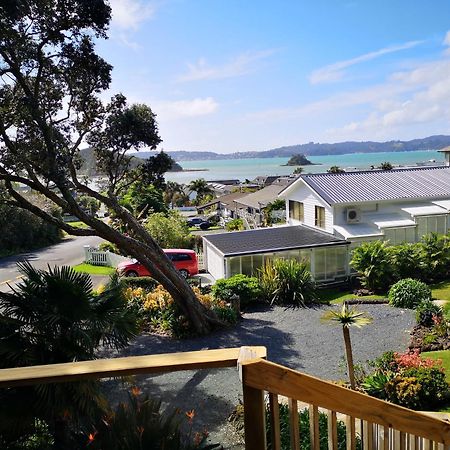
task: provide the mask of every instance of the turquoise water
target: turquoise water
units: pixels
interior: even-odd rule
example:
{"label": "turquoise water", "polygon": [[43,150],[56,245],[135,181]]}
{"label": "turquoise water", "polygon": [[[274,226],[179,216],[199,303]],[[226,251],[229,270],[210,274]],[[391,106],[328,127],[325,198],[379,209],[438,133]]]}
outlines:
{"label": "turquoise water", "polygon": [[[183,172],[169,173],[165,175],[166,180],[175,181],[181,183],[188,183],[194,179],[203,178],[207,180],[234,179],[239,179],[243,181],[247,179],[252,180],[257,176],[272,175],[290,175],[293,171],[294,167],[282,166],[288,162],[288,157],[276,158],[257,158],[222,160],[183,161],[179,164],[186,170]],[[342,168],[353,168],[366,169],[373,165],[378,167],[383,161],[388,161],[395,166],[427,162],[431,160],[438,162],[444,162],[443,155],[434,150],[428,151],[402,152],[367,153],[317,156],[308,156],[309,160],[317,165],[304,167],[304,173],[326,172],[329,167],[336,165]],[[200,171],[191,169],[206,169]]]}

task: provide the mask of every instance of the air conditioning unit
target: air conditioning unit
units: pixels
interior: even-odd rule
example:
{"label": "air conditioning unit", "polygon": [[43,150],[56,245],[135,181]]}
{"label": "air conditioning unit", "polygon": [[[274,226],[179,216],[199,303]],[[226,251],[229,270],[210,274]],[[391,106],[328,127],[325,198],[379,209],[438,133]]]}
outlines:
{"label": "air conditioning unit", "polygon": [[360,222],[361,214],[358,208],[348,208],[346,211],[346,215],[347,223],[358,223]]}

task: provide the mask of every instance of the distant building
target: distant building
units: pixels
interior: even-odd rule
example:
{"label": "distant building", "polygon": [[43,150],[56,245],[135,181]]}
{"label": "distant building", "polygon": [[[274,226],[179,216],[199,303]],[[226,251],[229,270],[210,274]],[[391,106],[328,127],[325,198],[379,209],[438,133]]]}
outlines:
{"label": "distant building", "polygon": [[[248,230],[243,237],[237,232],[204,237],[205,258],[208,269],[215,278],[228,277],[236,273],[253,274],[267,260],[275,257],[303,259],[309,263],[314,278],[321,283],[342,279],[350,274],[349,262],[350,251],[362,242],[381,239],[394,244],[419,241],[423,235],[433,232],[444,234],[450,230],[450,167],[439,166],[402,169],[348,172],[335,174],[323,173],[302,175],[281,191],[278,197],[286,200],[286,226],[261,230]],[[241,242],[240,250],[231,251],[236,242]],[[244,197],[237,200],[241,204],[247,202]],[[252,243],[251,248],[244,247],[247,241]]]}

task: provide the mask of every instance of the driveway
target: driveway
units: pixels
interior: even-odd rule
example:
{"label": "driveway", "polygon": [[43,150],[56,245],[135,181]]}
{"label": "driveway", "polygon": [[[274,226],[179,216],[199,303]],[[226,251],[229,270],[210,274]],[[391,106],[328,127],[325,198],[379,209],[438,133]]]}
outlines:
{"label": "driveway", "polygon": [[72,266],[81,263],[84,258],[84,245],[96,246],[104,240],[95,236],[83,236],[81,237],[68,237],[64,239],[59,243],[48,247],[0,259],[0,291],[7,292],[9,289],[8,284],[15,284],[21,277],[20,273],[17,268],[17,262],[28,260],[33,266],[39,269],[46,269],[48,265],[52,266],[59,265],[57,266],[67,265]]}
{"label": "driveway", "polygon": [[[262,345],[267,347],[269,360],[318,377],[331,380],[345,379],[344,348],[341,327],[320,323],[320,316],[331,306],[314,309],[286,309],[282,307],[258,309],[245,313],[242,320],[236,327],[221,331],[205,337],[179,341],[160,336],[144,335],[137,338],[134,343],[121,352],[121,356],[167,353],[249,345]],[[211,442],[223,442],[226,448],[233,448],[236,438],[226,420],[233,408],[243,397],[237,370],[230,368],[179,372],[150,376],[139,376],[138,382],[143,392],[162,398],[167,405],[186,411],[196,409],[195,427],[201,431],[205,426],[211,433]],[[361,329],[351,329],[355,363],[362,363],[379,356],[386,350],[405,351],[409,341],[409,333],[415,323],[413,311],[394,308],[387,305],[362,305],[357,308],[366,311],[374,319],[373,323]],[[113,396],[120,396],[125,388],[113,381],[105,383]]]}

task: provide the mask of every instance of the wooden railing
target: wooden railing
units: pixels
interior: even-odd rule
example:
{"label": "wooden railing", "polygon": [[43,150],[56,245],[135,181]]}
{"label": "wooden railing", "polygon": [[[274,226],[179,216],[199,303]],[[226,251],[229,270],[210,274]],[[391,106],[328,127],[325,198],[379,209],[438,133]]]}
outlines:
{"label": "wooden railing", "polygon": [[450,423],[369,396],[295,371],[282,366],[259,359],[243,361],[241,369],[244,396],[246,450],[267,449],[265,421],[265,391],[269,396],[269,403],[271,428],[270,447],[274,450],[280,449],[279,396],[285,396],[289,405],[290,427],[290,441],[292,450],[300,448],[300,441],[298,421],[299,401],[307,404],[309,413],[311,449],[319,450],[319,411],[325,411],[328,417],[327,437],[329,450],[338,449],[337,420],[344,420],[346,427],[346,446],[348,450],[356,449],[357,445],[366,450],[450,450]]}
{"label": "wooden railing", "polygon": [[21,386],[48,383],[63,382],[87,379],[96,379],[132,375],[212,368],[236,367],[238,360],[257,357],[266,358],[266,348],[261,346],[249,347],[231,348],[188,352],[104,359],[47,365],[12,368],[0,370],[0,388],[5,387]]}
{"label": "wooden railing", "polygon": [[299,401],[309,405],[311,450],[319,450],[319,411],[326,410],[328,418],[328,450],[338,449],[337,421],[344,420],[346,425],[346,444],[348,450],[356,449],[358,442],[363,450],[450,450],[450,423],[379,400],[264,360],[266,353],[266,347],[242,347],[235,348],[107,359],[40,366],[0,369],[0,388],[48,383],[65,382],[86,379],[198,369],[239,366],[240,374],[243,383],[246,450],[267,449],[265,421],[266,413],[265,392],[268,392],[271,428],[272,434],[270,441],[272,450],[280,450],[279,396],[286,396],[290,412],[291,449],[300,449],[300,439],[298,423]]}

